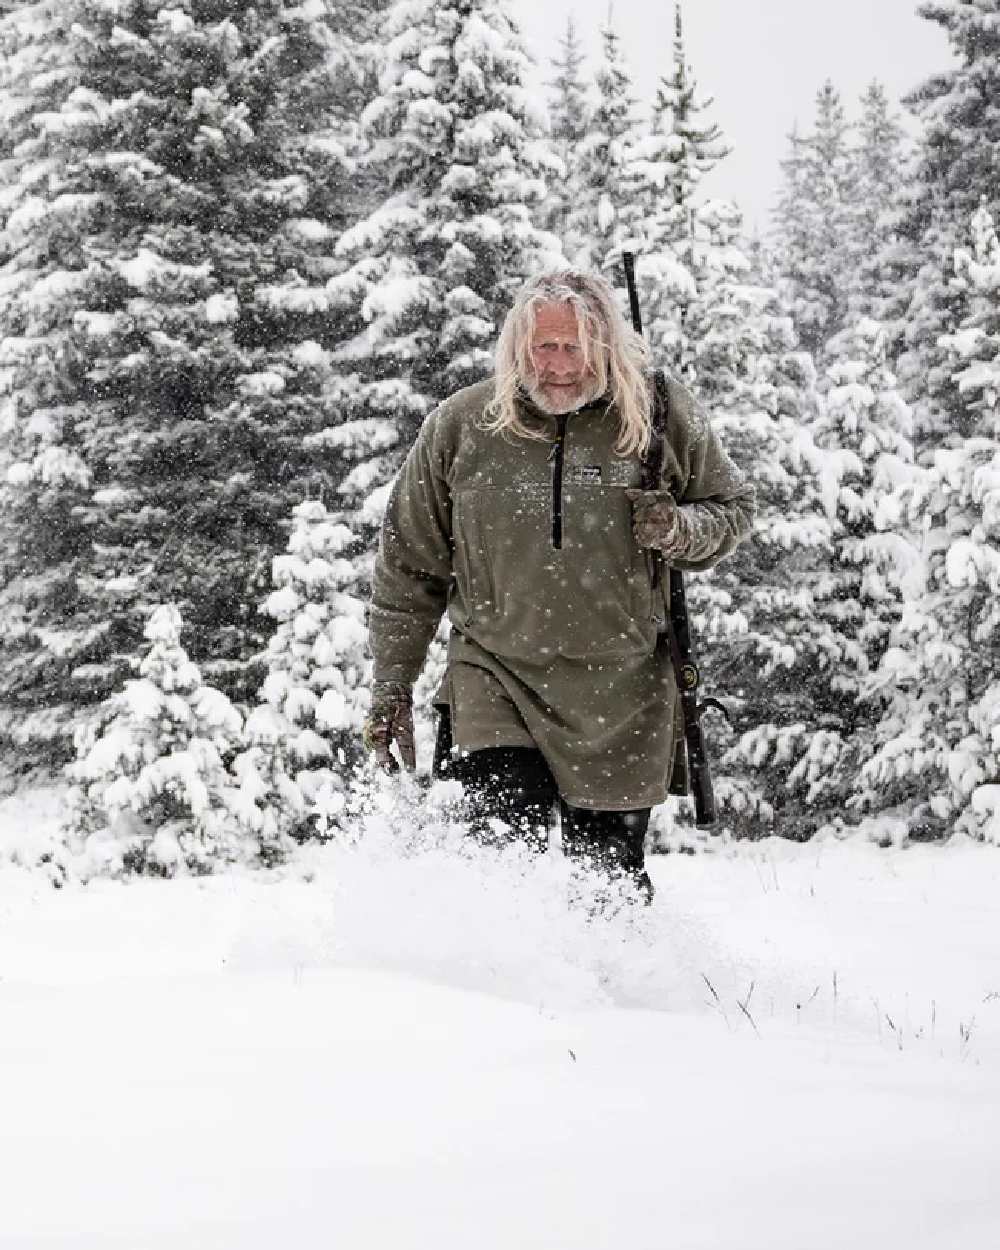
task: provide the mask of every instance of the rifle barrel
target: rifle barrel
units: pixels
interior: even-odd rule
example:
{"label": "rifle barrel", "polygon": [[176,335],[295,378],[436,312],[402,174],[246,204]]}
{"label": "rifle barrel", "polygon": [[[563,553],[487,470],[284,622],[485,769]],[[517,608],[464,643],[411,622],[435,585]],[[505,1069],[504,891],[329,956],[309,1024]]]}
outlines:
{"label": "rifle barrel", "polygon": [[629,298],[632,324],[635,332],[641,336],[643,332],[642,321],[635,276],[635,254],[630,251],[625,251],[621,254],[626,277],[626,281]]}

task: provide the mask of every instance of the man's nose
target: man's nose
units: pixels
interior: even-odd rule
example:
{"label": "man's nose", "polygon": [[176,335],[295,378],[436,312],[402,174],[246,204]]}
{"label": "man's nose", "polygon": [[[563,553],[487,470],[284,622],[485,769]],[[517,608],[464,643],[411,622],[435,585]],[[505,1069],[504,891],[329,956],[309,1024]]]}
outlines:
{"label": "man's nose", "polygon": [[556,352],[552,363],[554,371],[561,376],[571,376],[576,373],[578,366],[578,361],[575,355],[569,352]]}

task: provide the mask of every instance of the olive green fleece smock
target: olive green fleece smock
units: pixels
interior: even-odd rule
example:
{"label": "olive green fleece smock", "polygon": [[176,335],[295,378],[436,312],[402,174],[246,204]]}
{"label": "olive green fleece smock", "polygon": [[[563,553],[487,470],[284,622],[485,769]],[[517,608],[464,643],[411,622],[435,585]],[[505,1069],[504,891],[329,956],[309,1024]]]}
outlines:
{"label": "olive green fleece smock", "polygon": [[[662,588],[652,588],[648,555],[636,545],[627,490],[640,486],[641,461],[615,453],[618,415],[603,399],[557,419],[523,402],[521,417],[543,440],[489,433],[483,427],[484,410],[495,394],[492,379],[457,392],[428,417],[391,491],[379,544],[369,621],[376,680],[413,682],[445,609],[452,625],[447,688],[456,745],[462,749],[535,744],[547,760],[563,798],[574,806],[603,811],[650,807],[666,798],[674,751],[677,696],[668,647],[657,635],[663,621]],[[753,491],[683,387],[670,382],[662,477],[691,522],[689,549],[671,563],[682,569],[705,570],[734,548],[749,531],[754,512]]]}

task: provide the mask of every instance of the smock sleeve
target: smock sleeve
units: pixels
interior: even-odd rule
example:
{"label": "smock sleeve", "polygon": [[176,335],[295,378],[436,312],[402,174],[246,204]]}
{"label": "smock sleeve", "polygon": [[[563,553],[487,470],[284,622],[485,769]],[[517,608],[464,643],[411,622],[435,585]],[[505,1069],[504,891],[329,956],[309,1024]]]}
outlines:
{"label": "smock sleeve", "polygon": [[672,466],[677,469],[663,485],[663,511],[676,509],[677,522],[669,549],[663,553],[670,564],[682,570],[701,571],[711,567],[730,553],[750,533],[756,512],[755,491],[743,472],[726,452],[708,417],[685,388],[670,382],[667,436],[675,455],[665,459],[665,472]]}
{"label": "smock sleeve", "polygon": [[374,571],[372,600],[369,611],[369,646],[374,659],[374,680],[412,683],[417,678],[447,603],[452,574],[452,509],[448,475],[450,455],[440,409],[427,418],[392,487],[381,530]]}

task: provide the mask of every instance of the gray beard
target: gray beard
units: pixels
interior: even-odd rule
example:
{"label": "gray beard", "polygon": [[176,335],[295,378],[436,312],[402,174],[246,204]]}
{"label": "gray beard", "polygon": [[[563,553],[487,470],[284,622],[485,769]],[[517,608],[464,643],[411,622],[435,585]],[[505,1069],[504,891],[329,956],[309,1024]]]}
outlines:
{"label": "gray beard", "polygon": [[596,382],[582,383],[573,391],[571,396],[563,400],[552,400],[547,397],[535,379],[526,379],[522,384],[525,392],[537,408],[548,415],[565,415],[582,407],[599,397],[600,389]]}

